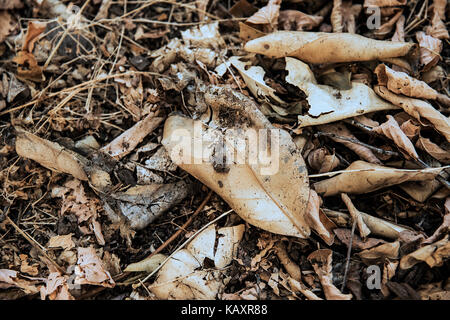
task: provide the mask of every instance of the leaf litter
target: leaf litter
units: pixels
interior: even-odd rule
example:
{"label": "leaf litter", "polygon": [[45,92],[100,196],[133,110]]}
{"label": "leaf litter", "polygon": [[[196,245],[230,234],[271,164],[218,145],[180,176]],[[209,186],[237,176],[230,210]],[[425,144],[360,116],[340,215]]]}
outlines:
{"label": "leaf litter", "polygon": [[[104,299],[340,299],[449,299],[449,120],[448,61],[447,1],[433,0],[427,8],[412,1],[251,1],[156,1],[149,4],[103,1],[99,7],[88,2],[64,4],[58,0],[34,3],[17,0],[0,2],[0,234],[0,299],[15,299],[27,296],[36,299],[65,300],[93,298]],[[279,161],[248,163],[249,137],[242,140],[242,132],[279,132],[256,144],[269,156],[277,144]],[[370,290],[366,284],[368,267],[380,267],[380,289]],[[380,28],[368,29],[369,7],[380,7]],[[179,159],[200,141],[206,142],[187,164]],[[191,137],[181,148],[177,141],[180,130]]]}

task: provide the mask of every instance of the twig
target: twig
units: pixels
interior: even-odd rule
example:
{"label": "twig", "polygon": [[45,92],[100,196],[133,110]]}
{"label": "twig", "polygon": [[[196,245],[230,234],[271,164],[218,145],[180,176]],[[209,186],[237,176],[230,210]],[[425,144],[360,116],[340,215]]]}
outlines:
{"label": "twig", "polygon": [[352,245],[354,234],[356,226],[356,218],[353,222],[351,233],[350,241],[349,242],[346,260],[345,270],[344,273],[343,282],[341,287],[341,291],[342,293],[344,289],[346,284],[348,271],[349,264],[350,260]]}
{"label": "twig", "polygon": [[153,252],[147,257],[147,259],[162,251],[163,250],[172,242],[191,224],[194,219],[202,210],[209,200],[213,192],[209,190],[209,192],[205,198],[196,210],[186,222],[167,240]]}
{"label": "twig", "polygon": [[391,156],[395,156],[399,157],[401,155],[400,154],[394,151],[385,150],[380,148],[375,147],[355,139],[341,136],[332,133],[328,133],[319,131],[314,134],[315,137],[321,136],[325,136],[350,142],[353,143],[361,145],[378,153]]}

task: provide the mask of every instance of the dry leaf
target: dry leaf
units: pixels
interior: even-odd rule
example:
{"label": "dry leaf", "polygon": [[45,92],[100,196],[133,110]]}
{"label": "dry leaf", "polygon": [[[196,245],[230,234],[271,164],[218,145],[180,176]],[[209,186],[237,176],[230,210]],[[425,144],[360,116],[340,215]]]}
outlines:
{"label": "dry leaf", "polygon": [[364,3],[364,7],[372,7],[370,6],[382,7],[401,6],[406,4],[407,0],[365,0]]}
{"label": "dry leaf", "polygon": [[247,42],[244,49],[249,52],[263,54],[273,58],[290,57],[295,57],[303,61],[310,63],[329,63],[344,62],[365,61],[404,56],[415,46],[414,44],[375,40],[354,34],[340,33],[306,32],[296,31],[279,31]]}
{"label": "dry leaf", "polygon": [[308,162],[311,167],[320,173],[328,172],[333,170],[335,168],[340,164],[339,158],[334,154],[330,155],[327,149],[322,147],[317,149],[313,151],[308,154]]}
{"label": "dry leaf", "polygon": [[354,194],[362,194],[378,190],[390,186],[402,183],[406,181],[418,181],[433,180],[443,168],[433,168],[418,170],[397,169],[369,163],[359,160],[352,163],[345,171],[334,177],[314,183],[313,186],[317,193],[323,196],[332,196],[344,192]]}
{"label": "dry leaf", "polygon": [[424,241],[423,240],[422,244],[429,244],[434,242],[443,234],[448,234],[450,230],[450,197],[447,197],[445,203],[445,215],[444,215],[442,224],[439,227],[433,234],[433,235],[428,238]]}
{"label": "dry leaf", "polygon": [[348,195],[342,192],[341,197],[347,208],[353,221],[355,221],[362,239],[365,239],[371,232],[364,222],[360,211],[356,209]]}
{"label": "dry leaf", "polygon": [[70,234],[55,236],[51,237],[47,246],[50,248],[55,248],[70,249],[74,247],[75,247],[75,245],[72,239],[72,237],[73,233],[68,233]]}
{"label": "dry leaf", "polygon": [[182,31],[181,33],[183,40],[187,46],[216,49],[225,46],[225,43],[219,32],[219,26],[217,21],[212,23],[203,25]]}
{"label": "dry leaf", "polygon": [[358,254],[362,260],[365,264],[370,265],[376,263],[384,262],[388,259],[397,259],[399,254],[400,244],[399,240],[394,242],[382,244],[376,247],[362,251]]}
{"label": "dry leaf", "polygon": [[419,135],[421,127],[415,123],[416,122],[410,119],[401,124],[400,128],[411,141],[415,140],[415,138]]}
{"label": "dry leaf", "polygon": [[378,38],[379,39],[384,39],[392,30],[397,21],[402,17],[403,10],[398,10],[390,19],[374,30],[374,36]]}
{"label": "dry leaf", "polygon": [[440,148],[437,144],[433,143],[430,139],[426,138],[420,136],[416,143],[416,146],[421,149],[425,151],[437,160],[445,164],[450,164],[450,151]]}
{"label": "dry leaf", "polygon": [[290,279],[288,280],[292,291],[297,292],[297,291],[301,293],[309,300],[324,300],[320,298],[315,294],[311,291],[306,289],[306,287],[300,282],[292,278],[288,278]]}
{"label": "dry leaf", "polygon": [[120,159],[128,154],[149,134],[158,127],[160,123],[165,119],[157,116],[156,118],[154,114],[149,114],[147,117],[140,121],[117,137],[112,141],[108,144],[100,149],[103,152],[107,153],[112,157],[116,159]]}
{"label": "dry leaf", "polygon": [[426,119],[433,124],[436,130],[439,131],[450,143],[450,122],[449,118],[445,116],[438,111],[430,104],[422,100],[411,98],[401,95],[397,95],[391,92],[385,87],[379,86],[375,86],[375,92],[383,98],[402,108],[410,115],[420,121],[422,117]]}
{"label": "dry leaf", "polygon": [[397,268],[399,264],[398,260],[394,262],[389,260],[384,263],[383,270],[383,275],[381,285],[381,291],[385,297],[389,296],[389,290],[387,286],[387,283],[395,276]]}
{"label": "dry leaf", "polygon": [[319,25],[323,21],[323,17],[313,15],[309,15],[297,10],[283,10],[279,12],[279,23],[284,30],[296,30],[294,31],[310,30]]}
{"label": "dry leaf", "polygon": [[115,283],[111,276],[109,272],[105,270],[103,264],[102,260],[98,257],[94,248],[93,247],[83,248],[79,247],[78,250],[78,259],[77,264],[75,267],[75,273],[76,277],[74,281],[75,284],[84,284],[97,285],[105,287],[112,288],[115,286]]}
{"label": "dry leaf", "polygon": [[23,51],[30,53],[34,52],[33,51],[35,42],[38,40],[40,35],[45,31],[47,24],[48,23],[39,22],[35,21],[31,21],[28,23],[28,27],[27,32],[24,39],[23,38],[22,51]]}
{"label": "dry leaf", "polygon": [[432,244],[423,247],[403,257],[400,261],[400,269],[408,269],[420,262],[426,262],[430,268],[442,266],[445,260],[450,257],[450,246],[449,237],[447,234],[445,238]]}
{"label": "dry leaf", "polygon": [[242,22],[239,22],[239,27],[240,29],[239,36],[244,42],[261,37],[267,34],[267,33],[261,31],[246,24]]}
{"label": "dry leaf", "polygon": [[270,26],[270,30],[274,30],[277,26],[281,0],[269,0],[268,4],[259,10],[246,20],[246,22],[256,24],[266,24]]}
{"label": "dry leaf", "polygon": [[16,76],[21,80],[30,80],[36,82],[41,82],[45,80],[42,69],[38,64],[33,54],[25,51],[19,51],[16,57],[15,56],[12,61],[18,64]]}
{"label": "dry leaf", "polygon": [[405,32],[404,28],[405,22],[406,19],[404,15],[401,15],[399,19],[397,20],[396,25],[396,29],[392,37],[391,41],[398,42],[405,42]]}
{"label": "dry leaf", "polygon": [[308,260],[312,265],[315,271],[318,276],[322,286],[325,296],[327,300],[351,300],[352,296],[351,294],[342,294],[339,289],[334,286],[332,279],[332,251],[328,249],[321,249],[315,251],[308,256]]}
{"label": "dry leaf", "polygon": [[445,15],[447,0],[433,0],[433,12],[431,22],[431,26],[426,27],[426,33],[431,36],[438,39],[449,39],[449,34],[444,22],[446,19]]}
{"label": "dry leaf", "polygon": [[379,126],[372,129],[375,132],[379,134],[383,134],[390,139],[393,140],[396,145],[414,159],[418,159],[419,157],[411,141],[405,133],[401,129],[394,117],[390,115],[387,115],[388,120]]}
{"label": "dry leaf", "polygon": [[[242,238],[245,226],[241,225],[225,228],[221,228],[216,231],[217,226],[213,224],[200,233],[187,245],[186,249],[181,249],[171,256],[164,264],[159,271],[156,280],[149,288],[159,299],[202,299],[216,299],[217,294],[223,288],[226,281],[225,276],[225,267],[230,264],[236,253],[238,245]],[[206,257],[214,262],[215,268],[202,269]],[[214,245],[217,236],[219,236],[219,244],[216,251]]]}
{"label": "dry leaf", "polygon": [[167,256],[163,254],[156,254],[148,258],[146,258],[138,262],[129,264],[125,269],[124,272],[144,272],[151,273],[163,263],[167,258]]}
{"label": "dry leaf", "polygon": [[32,281],[30,281],[19,278],[19,273],[15,271],[7,269],[0,269],[0,289],[6,289],[12,287],[16,287],[20,288],[27,294],[33,294],[39,292],[39,288],[34,285]]}
{"label": "dry leaf", "polygon": [[419,44],[420,50],[420,61],[423,66],[423,71],[426,71],[430,69],[438,63],[440,59],[440,54],[442,50],[443,46],[442,41],[431,36],[427,35],[423,32],[417,32],[416,37]]}
{"label": "dry leaf", "polygon": [[[310,230],[304,219],[304,215],[309,197],[309,189],[305,164],[291,137],[286,131],[274,128],[261,112],[253,101],[246,96],[227,87],[210,86],[205,93],[205,102],[212,107],[213,115],[208,128],[204,128],[201,121],[179,116],[172,116],[165,122],[163,144],[176,164],[201,181],[223,198],[242,218],[251,224],[274,233],[308,238]],[[278,153],[273,159],[262,163],[252,156],[258,154],[256,150],[245,152],[247,138],[252,139],[258,136],[252,135],[245,137],[250,132],[266,132],[260,129],[271,130],[270,141],[266,138],[267,143],[260,144],[262,154],[277,139]],[[191,151],[191,145],[198,145],[197,150],[204,152]],[[284,159],[282,165],[278,163],[278,159]],[[240,156],[232,161],[236,154]],[[236,120],[230,121],[230,116]],[[297,188],[290,188],[294,184]]]}
{"label": "dry leaf", "polygon": [[[396,240],[400,237],[400,233],[406,231],[410,231],[412,230],[408,227],[397,224],[375,217],[363,212],[359,212],[362,216],[364,222],[370,229],[372,234],[375,235],[394,240]],[[340,212],[327,209],[323,209],[324,213],[338,225],[341,227],[351,227],[352,224],[350,215],[345,213]]]}
{"label": "dry leaf", "polygon": [[[329,137],[333,140],[337,142],[342,144],[354,152],[362,159],[375,164],[382,164],[382,163],[369,148],[352,142],[333,137]],[[353,139],[359,141],[350,131],[343,123],[337,123],[322,125],[318,127],[321,131]]]}
{"label": "dry leaf", "polygon": [[2,43],[11,33],[15,28],[17,24],[9,12],[0,9],[0,43]]}
{"label": "dry leaf", "polygon": [[51,272],[46,280],[46,287],[41,287],[41,300],[45,300],[46,296],[48,296],[50,300],[76,300],[69,291],[69,288],[67,282],[69,277],[61,275],[59,272]]}
{"label": "dry leaf", "polygon": [[299,127],[302,127],[327,123],[371,112],[383,110],[395,109],[395,106],[378,98],[374,91],[369,87],[361,83],[353,82],[351,90],[339,90],[329,86],[317,84],[315,77],[308,65],[297,59],[286,57],[286,70],[289,72],[285,79],[289,83],[301,89],[307,96],[307,101],[310,106],[307,115],[298,116],[299,123]]}
{"label": "dry leaf", "polygon": [[310,190],[309,196],[309,200],[307,208],[305,215],[307,223],[311,226],[312,229],[317,232],[318,235],[324,240],[327,245],[331,246],[334,241],[334,235],[332,231],[336,226],[332,223],[324,223],[320,211],[320,206],[322,202],[321,198],[317,194],[314,190]]}
{"label": "dry leaf", "polygon": [[436,99],[439,93],[424,82],[410,77],[407,73],[395,71],[383,64],[379,64],[374,71],[378,78],[378,84],[381,86],[387,87],[389,90],[397,94],[402,94],[411,97],[430,99]]}
{"label": "dry leaf", "polygon": [[300,268],[289,256],[285,246],[280,240],[275,247],[275,251],[280,261],[284,267],[285,269],[293,279],[297,281],[301,281],[301,272]]}
{"label": "dry leaf", "polygon": [[[363,241],[358,235],[354,234],[353,233],[352,246],[352,250],[362,250],[369,249],[373,247],[387,242],[383,241],[385,240],[373,238],[368,238]],[[344,228],[338,228],[334,230],[333,230],[338,239],[348,247],[350,245],[350,241],[352,237],[352,233],[350,229]]]}

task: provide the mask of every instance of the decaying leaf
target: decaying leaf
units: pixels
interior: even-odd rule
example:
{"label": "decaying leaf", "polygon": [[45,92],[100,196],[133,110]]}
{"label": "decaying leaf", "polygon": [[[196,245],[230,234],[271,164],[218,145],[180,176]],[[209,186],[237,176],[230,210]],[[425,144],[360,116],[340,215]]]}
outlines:
{"label": "decaying leaf", "polygon": [[330,18],[334,33],[340,33],[346,31],[349,33],[354,34],[356,30],[356,19],[360,13],[362,8],[361,4],[354,4],[350,1],[334,0],[333,3],[333,7]]}
{"label": "decaying leaf", "polygon": [[332,171],[335,168],[341,163],[335,154],[329,154],[329,151],[325,148],[318,148],[308,154],[308,162],[311,167],[321,173]]}
{"label": "decaying leaf", "polygon": [[314,183],[314,188],[319,195],[326,196],[332,196],[344,192],[354,194],[359,194],[371,192],[379,189],[409,181],[420,181],[433,180],[443,168],[433,168],[418,170],[397,169],[369,163],[359,160],[354,162],[344,171],[340,174],[334,177]]}
{"label": "decaying leaf", "polygon": [[16,287],[20,288],[27,294],[33,294],[39,292],[39,288],[34,285],[32,281],[26,280],[19,277],[19,273],[15,271],[7,269],[0,269],[0,289],[6,289],[12,287]]}
{"label": "decaying leaf", "polygon": [[[242,238],[245,227],[244,225],[217,229],[216,225],[213,224],[200,233],[187,245],[186,249],[181,249],[171,256],[164,264],[159,271],[156,280],[149,288],[159,299],[183,299],[187,300],[192,299],[215,299],[217,295],[223,288],[226,282],[225,272],[224,268],[230,264],[236,253],[237,248]],[[204,261],[207,258],[214,262],[214,268],[208,269],[204,268]],[[214,246],[217,236],[219,236],[219,243],[216,250]]]}
{"label": "decaying leaf", "polygon": [[[342,144],[354,152],[362,159],[371,163],[378,164],[382,165],[382,163],[369,148],[349,141],[340,139],[335,137],[329,137],[333,140],[337,142]],[[332,124],[320,125],[318,128],[322,131],[328,133],[334,134],[339,136],[354,139],[355,141],[359,141],[343,123],[338,122]]]}
{"label": "decaying leaf", "polygon": [[125,268],[124,272],[144,272],[151,273],[164,262],[167,258],[167,256],[163,254],[155,254],[155,255],[135,263],[130,264]]}
{"label": "decaying leaf", "polygon": [[70,234],[55,236],[51,237],[47,246],[50,248],[55,248],[70,249],[74,247],[75,247],[75,245],[72,239],[72,233],[68,233]]}
{"label": "decaying leaf", "polygon": [[269,0],[268,4],[260,9],[250,17],[245,22],[256,24],[270,25],[270,30],[274,30],[277,26],[281,0]]}
{"label": "decaying leaf", "polygon": [[370,6],[382,7],[401,6],[406,4],[407,0],[365,0],[364,3],[364,7],[372,7]]}
{"label": "decaying leaf", "polygon": [[280,261],[284,267],[285,269],[293,279],[297,281],[301,281],[301,272],[300,268],[289,256],[286,249],[285,245],[281,242],[280,242],[275,246],[276,250],[276,253]]}
{"label": "decaying leaf", "polygon": [[317,26],[322,22],[323,18],[322,16],[309,15],[297,10],[283,10],[279,12],[279,23],[283,28],[285,30],[294,30],[296,31],[309,30]]}
{"label": "decaying leaf", "polygon": [[406,112],[413,117],[420,121],[423,117],[433,124],[436,130],[439,131],[450,143],[450,122],[449,118],[443,115],[430,104],[422,100],[411,98],[401,95],[397,95],[389,91],[386,87],[380,86],[375,86],[375,92],[383,98],[400,107]]}
{"label": "decaying leaf", "polygon": [[411,43],[404,43],[387,41],[375,40],[354,34],[340,33],[306,32],[296,31],[279,31],[247,42],[244,48],[246,51],[266,55],[273,58],[290,57],[295,57],[303,61],[310,63],[331,63],[342,62],[365,61],[404,56],[415,46]]}
{"label": "decaying leaf", "polygon": [[[170,116],[165,124],[163,144],[171,155],[172,161],[201,181],[218,194],[246,221],[261,228],[275,233],[300,237],[309,237],[310,230],[304,218],[309,196],[309,190],[304,160],[287,132],[272,126],[251,99],[227,87],[210,86],[205,94],[205,100],[213,109],[212,120],[205,129],[201,121],[179,116]],[[254,134],[265,131],[260,129],[270,130],[271,134],[269,141],[261,145],[259,152],[264,152],[277,138],[279,151],[272,150],[274,157],[262,163],[255,158],[256,150],[251,147],[249,153],[245,152],[246,145],[256,147],[253,142],[248,144],[251,139],[257,138]],[[196,146],[198,151],[191,152],[191,145]],[[223,133],[213,127],[221,128]],[[297,188],[290,188],[294,184]],[[280,158],[283,163],[278,163]]]}
{"label": "decaying leaf", "polygon": [[116,159],[120,159],[128,154],[149,134],[165,119],[157,116],[156,118],[154,114],[150,114],[145,118],[138,122],[133,126],[124,132],[108,144],[100,149],[103,152],[107,153],[112,157]]}
{"label": "decaying leaf", "polygon": [[375,133],[383,134],[390,139],[394,141],[397,146],[404,151],[411,157],[417,160],[419,157],[411,141],[405,133],[401,129],[394,117],[390,115],[387,115],[388,120],[379,126],[372,129]]}
{"label": "decaying leaf", "polygon": [[421,149],[425,151],[437,160],[445,164],[450,164],[450,151],[446,150],[443,149],[429,139],[420,136],[416,143],[416,146]]}
{"label": "decaying leaf", "polygon": [[324,240],[327,245],[332,245],[334,241],[334,235],[332,231],[336,226],[330,221],[327,222],[328,218],[320,211],[321,199],[314,190],[310,190],[309,200],[307,209],[305,214],[307,222],[316,233]]}
{"label": "decaying leaf", "polygon": [[443,45],[441,40],[425,34],[424,32],[417,32],[416,35],[417,41],[419,42],[420,52],[420,61],[423,66],[424,71],[428,70],[439,62],[440,56],[440,52],[442,51]]}
{"label": "decaying leaf", "polygon": [[382,244],[373,248],[362,251],[358,254],[364,263],[368,265],[383,262],[387,259],[397,259],[399,254],[400,244],[399,240],[394,242]]}
{"label": "decaying leaf", "polygon": [[443,239],[432,244],[427,245],[422,247],[415,251],[407,255],[402,257],[400,261],[400,269],[408,269],[420,262],[425,262],[432,268],[438,266],[442,266],[444,261],[450,257],[450,247],[449,236],[447,235]]}
{"label": "decaying leaf", "polygon": [[75,273],[76,277],[74,281],[75,284],[84,284],[97,285],[110,288],[114,287],[115,283],[111,276],[109,272],[104,269],[103,262],[98,256],[94,248],[93,247],[83,248],[79,247],[78,250],[78,259],[77,264],[75,267]]}
{"label": "decaying leaf", "polygon": [[[353,234],[353,238],[351,242],[352,244],[352,250],[362,250],[369,249],[378,245],[385,243],[385,241],[381,239],[373,238],[368,238],[364,240],[360,238],[357,234]],[[352,237],[352,233],[350,229],[344,228],[338,228],[334,230],[333,230],[338,239],[342,242],[348,247],[350,245],[350,241]]]}
{"label": "decaying leaf", "polygon": [[8,11],[4,10],[0,10],[0,43],[1,43],[9,36],[11,32],[15,29],[16,23],[11,15]]}
{"label": "decaying leaf", "polygon": [[351,294],[342,294],[339,289],[334,286],[332,279],[332,251],[328,249],[321,249],[315,251],[308,256],[308,260],[312,265],[315,271],[318,276],[322,286],[325,296],[327,300],[351,300],[352,296]]}
{"label": "decaying leaf", "polygon": [[302,127],[327,123],[371,112],[383,110],[396,109],[397,107],[378,98],[374,91],[369,87],[361,83],[353,82],[351,90],[339,90],[329,86],[317,84],[315,77],[308,65],[297,59],[286,57],[286,69],[289,73],[286,77],[286,81],[302,90],[307,96],[307,100],[310,106],[308,111],[308,115],[298,116],[300,127]]}
{"label": "decaying leaf", "polygon": [[62,275],[58,272],[51,272],[46,280],[46,287],[41,287],[40,294],[41,292],[41,299],[44,300],[47,296],[51,300],[76,300],[69,291],[68,283],[69,277]]}
{"label": "decaying leaf", "polygon": [[433,12],[431,22],[431,26],[426,27],[426,33],[431,36],[438,39],[449,39],[449,33],[446,26],[444,22],[445,20],[445,13],[447,1],[445,0],[433,0]]}
{"label": "decaying leaf", "polygon": [[391,91],[398,94],[403,94],[410,97],[413,97],[429,99],[436,99],[439,93],[424,82],[411,77],[405,73],[396,71],[393,70],[384,64],[380,64],[374,71],[378,78],[379,85],[386,87]]}

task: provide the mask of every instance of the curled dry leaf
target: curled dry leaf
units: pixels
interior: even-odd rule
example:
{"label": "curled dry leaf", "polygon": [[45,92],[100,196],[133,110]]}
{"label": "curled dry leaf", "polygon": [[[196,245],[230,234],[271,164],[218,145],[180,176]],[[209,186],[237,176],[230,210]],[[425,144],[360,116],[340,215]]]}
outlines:
{"label": "curled dry leaf", "polygon": [[397,259],[399,254],[400,244],[399,240],[394,242],[382,244],[376,247],[362,251],[358,254],[362,260],[365,264],[370,265],[376,263],[382,263],[389,259]]}
{"label": "curled dry leaf", "polygon": [[163,254],[156,254],[148,258],[146,258],[138,262],[130,264],[125,268],[124,272],[144,272],[151,273],[159,267],[167,258],[167,256]]}
{"label": "curled dry leaf", "polygon": [[321,212],[320,207],[322,203],[321,199],[314,190],[310,190],[308,206],[306,212],[306,220],[313,230],[324,240],[327,245],[332,245],[334,241],[333,229],[337,227]]}
{"label": "curled dry leaf", "polygon": [[[213,113],[208,128],[204,128],[201,121],[176,115],[169,117],[165,124],[162,143],[170,154],[172,161],[201,181],[223,198],[242,218],[251,224],[274,233],[308,238],[310,231],[304,217],[309,195],[308,178],[303,158],[289,134],[281,129],[275,129],[260,111],[254,101],[246,96],[227,87],[209,86],[205,94],[205,102],[212,107]],[[261,149],[246,152],[246,144],[257,137],[256,132],[267,132],[261,129],[271,130],[270,139],[265,136],[265,143],[260,144]],[[269,145],[278,149],[275,156],[263,163],[253,156],[259,152],[267,154]],[[198,146],[197,151],[191,152],[191,145]],[[256,141],[248,144],[249,147],[259,145]],[[278,144],[273,144],[276,138]],[[237,120],[230,121],[230,117]],[[282,159],[282,164],[277,162]]]}
{"label": "curled dry leaf", "polygon": [[353,82],[351,90],[339,90],[329,86],[318,84],[309,66],[301,61],[297,59],[286,57],[286,70],[289,72],[285,80],[289,83],[301,89],[307,96],[307,101],[310,106],[308,111],[308,115],[298,116],[299,123],[299,127],[302,127],[327,123],[371,112],[383,110],[396,109],[397,107],[378,98],[374,91],[369,87],[361,83]]}
{"label": "curled dry leaf", "polygon": [[443,149],[429,139],[420,136],[416,143],[416,146],[421,149],[425,151],[429,154],[434,158],[442,163],[446,164],[450,164],[450,151],[446,150]]}
{"label": "curled dry leaf", "polygon": [[[333,137],[329,137],[333,140],[337,142],[342,144],[354,152],[362,159],[372,163],[378,164],[382,164],[382,163],[369,148],[352,142]],[[334,134],[345,137],[353,139],[359,141],[350,131],[343,123],[339,123],[328,124],[319,126],[319,129],[324,132]]]}
{"label": "curled dry leaf", "polygon": [[443,234],[448,234],[450,230],[450,197],[447,197],[445,203],[445,213],[442,224],[439,227],[433,234],[433,235],[426,239],[423,243],[424,244],[429,244],[434,242]]}
{"label": "curled dry leaf", "polygon": [[51,300],[76,300],[69,291],[68,283],[69,277],[62,275],[58,272],[51,272],[48,277],[45,281],[47,286],[41,288],[40,292],[42,301],[47,297]]}
{"label": "curled dry leaf", "polygon": [[220,34],[218,22],[213,22],[215,23],[206,24],[199,27],[195,27],[181,32],[182,37],[184,42],[189,46],[207,48],[212,48],[214,49],[222,47],[226,44]]}
{"label": "curled dry leaf", "polygon": [[432,123],[437,131],[439,131],[450,143],[450,122],[449,118],[443,115],[430,104],[422,100],[411,98],[401,95],[397,95],[389,91],[386,87],[380,86],[375,86],[375,92],[383,98],[400,107],[406,112],[413,117],[420,121],[423,118],[427,119],[431,123]]}
{"label": "curled dry leaf", "polygon": [[285,245],[284,245],[280,240],[275,247],[275,251],[280,261],[292,279],[296,280],[297,281],[301,281],[301,270],[299,266],[290,258],[287,252]]}
{"label": "curled dry leaf", "polygon": [[401,129],[394,117],[390,115],[387,115],[388,120],[379,126],[372,129],[375,133],[383,134],[390,139],[394,141],[397,146],[404,151],[411,157],[415,159],[419,157],[411,141],[405,133]]}
{"label": "curled dry leaf", "polygon": [[405,32],[404,28],[405,22],[406,19],[404,15],[401,15],[397,21],[396,24],[396,28],[391,40],[395,42],[405,42]]}
{"label": "curled dry leaf", "polygon": [[93,247],[83,248],[79,247],[77,251],[78,251],[78,259],[77,264],[75,267],[75,273],[76,277],[74,281],[75,284],[84,284],[97,285],[110,288],[114,287],[115,283],[111,276],[109,272],[105,270],[103,264],[102,260],[98,257],[94,248]]}
{"label": "curled dry leaf", "polygon": [[317,193],[323,196],[332,196],[344,192],[354,194],[361,194],[371,192],[379,189],[409,181],[419,181],[432,180],[441,172],[442,168],[433,168],[418,170],[397,169],[369,163],[359,160],[354,162],[344,171],[337,176],[314,183],[313,186]]}
{"label": "curled dry leaf", "polygon": [[407,73],[395,71],[383,64],[379,64],[374,71],[378,78],[379,85],[386,87],[391,91],[397,94],[402,94],[411,97],[430,99],[436,99],[439,93],[424,82],[411,77]]}
{"label": "curled dry leaf", "polygon": [[397,21],[402,17],[403,10],[398,10],[393,16],[389,18],[389,20],[384,23],[378,28],[377,27],[374,31],[374,35],[379,39],[384,39],[392,30]]}
{"label": "curled dry leaf", "polygon": [[[158,272],[156,280],[149,288],[159,299],[183,299],[187,300],[192,299],[216,299],[217,294],[222,290],[226,281],[224,268],[229,265],[236,254],[236,251],[242,238],[245,227],[244,225],[240,225],[232,227],[221,228],[216,231],[216,225],[211,225],[199,234],[187,245],[186,249],[181,249],[171,256],[164,264]],[[206,269],[202,269],[206,257],[214,262],[215,268]],[[219,237],[217,248],[215,251],[216,237]]]}
{"label": "curled dry leaf", "polygon": [[380,7],[402,6],[406,4],[407,0],[365,0],[364,3],[364,7],[369,7],[373,6]]}
{"label": "curled dry leaf", "polygon": [[13,60],[18,66],[16,75],[18,79],[23,80],[30,80],[36,82],[41,82],[45,80],[42,68],[38,64],[33,54],[25,51],[19,51],[17,55]]}
{"label": "curled dry leaf", "polygon": [[279,12],[279,23],[284,30],[294,30],[296,31],[309,30],[319,25],[323,21],[323,17],[313,15],[309,15],[297,10],[283,10]]}
{"label": "curled dry leaf", "polygon": [[289,283],[292,291],[301,293],[309,300],[322,300],[324,299],[320,298],[315,294],[311,291],[309,290],[300,282],[291,277],[288,280]]}
{"label": "curled dry leaf", "polygon": [[1,43],[14,31],[16,24],[16,23],[13,18],[9,12],[4,10],[0,10],[0,43]]}
{"label": "curled dry leaf", "polygon": [[0,269],[0,289],[6,289],[12,287],[17,287],[23,290],[27,294],[33,294],[39,292],[39,288],[34,285],[32,281],[27,280],[19,278],[19,272],[7,269]]}
{"label": "curled dry leaf", "polygon": [[443,47],[442,41],[424,33],[425,32],[417,32],[416,37],[419,44],[420,50],[420,61],[423,66],[423,70],[426,71],[430,69],[438,63],[440,58],[440,53]]}
{"label": "curled dry leaf", "polygon": [[321,173],[327,172],[331,171],[339,165],[340,163],[339,159],[337,158],[335,154],[330,155],[328,149],[323,147],[317,149],[313,151],[308,154],[308,162],[311,167]]}
{"label": "curled dry leaf", "polygon": [[403,257],[400,261],[400,269],[408,269],[420,262],[424,262],[428,264],[432,268],[438,266],[442,266],[445,260],[450,257],[450,247],[449,236],[446,234],[445,238],[432,244],[423,247]]}
{"label": "curled dry leaf", "polygon": [[445,15],[447,0],[433,0],[433,12],[431,22],[431,26],[426,28],[426,33],[431,36],[438,39],[449,39],[449,34],[444,22],[446,19]]}
{"label": "curled dry leaf", "polygon": [[103,152],[107,153],[112,157],[119,160],[134,150],[134,148],[164,120],[165,118],[157,117],[153,114],[149,114],[147,117],[141,120],[117,137],[112,141],[108,144],[100,149]]}
{"label": "curled dry leaf", "polygon": [[400,262],[396,261],[389,261],[389,260],[384,263],[383,268],[383,274],[381,286],[381,291],[386,298],[389,294],[389,288],[387,287],[387,283],[395,276],[397,268]]}
{"label": "curled dry leaf", "polygon": [[352,237],[352,233],[350,229],[344,228],[338,228],[334,230],[333,230],[338,239],[348,247],[350,244],[350,240],[352,243],[352,250],[362,250],[369,249],[375,246],[385,243],[385,241],[381,239],[372,238],[368,238],[363,241],[358,235],[354,234],[353,235],[353,240]]}
{"label": "curled dry leaf", "polygon": [[360,4],[354,4],[350,1],[346,1],[342,2],[341,0],[333,0],[333,7],[330,18],[333,29],[333,32],[338,33],[345,31],[352,34],[356,33],[356,17],[360,14],[362,7]]}
{"label": "curled dry leaf", "polygon": [[267,5],[260,9],[246,20],[248,23],[268,25],[270,26],[270,30],[275,30],[278,23],[279,12],[281,0],[269,0]]}
{"label": "curled dry leaf", "polygon": [[415,140],[415,138],[419,135],[420,131],[420,126],[416,124],[416,122],[410,119],[401,124],[400,128],[411,141]]}
{"label": "curled dry leaf", "polygon": [[[406,231],[410,231],[412,230],[408,227],[393,223],[380,218],[375,217],[363,212],[360,212],[364,222],[368,227],[373,235],[375,235],[394,240],[396,240],[400,237],[400,233]],[[323,209],[324,213],[334,222],[341,227],[351,227],[352,223],[351,216],[345,213],[337,211],[327,209]]]}
{"label": "curled dry leaf", "polygon": [[405,43],[375,40],[354,34],[340,33],[307,32],[295,31],[279,31],[247,42],[244,48],[246,51],[266,55],[273,58],[290,57],[295,57],[303,61],[310,63],[332,63],[343,62],[366,61],[387,58],[406,56],[415,45],[411,43]]}
{"label": "curled dry leaf", "polygon": [[365,239],[371,232],[370,230],[364,222],[361,213],[353,204],[351,200],[346,193],[342,193],[341,196],[342,199],[348,209],[349,213],[352,218],[352,220],[356,222],[359,232],[362,238]]}
{"label": "curled dry leaf", "polygon": [[334,286],[332,279],[332,251],[328,249],[321,249],[316,251],[315,251],[308,256],[308,260],[312,265],[315,271],[318,276],[322,286],[325,296],[327,300],[351,300],[352,296],[351,294],[342,294],[339,289]]}

